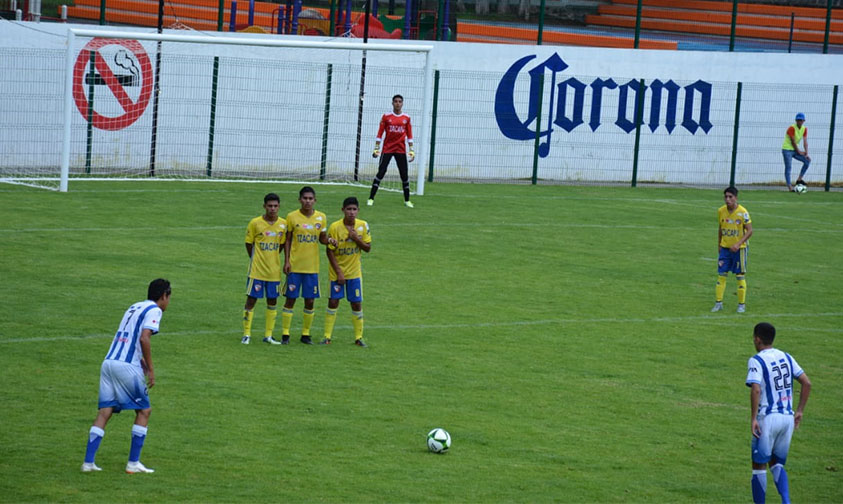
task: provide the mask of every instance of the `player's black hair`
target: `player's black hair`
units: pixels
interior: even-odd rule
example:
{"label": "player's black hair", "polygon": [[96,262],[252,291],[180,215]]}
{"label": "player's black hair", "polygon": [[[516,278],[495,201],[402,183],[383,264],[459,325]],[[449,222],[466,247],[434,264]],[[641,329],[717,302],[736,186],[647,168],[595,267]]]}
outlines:
{"label": "player's black hair", "polygon": [[724,195],[728,193],[729,193],[735,196],[736,198],[738,195],[738,189],[733,186],[730,186],[724,190]]}
{"label": "player's black hair", "polygon": [[359,207],[359,203],[357,198],[353,196],[344,199],[342,206],[342,208],[345,208],[350,205],[354,205]]}
{"label": "player's black hair", "polygon": [[152,281],[149,285],[148,290],[148,294],[147,299],[154,301],[160,300],[165,294],[167,295],[171,294],[171,286],[169,281],[163,278],[159,278]]}
{"label": "player's black hair", "polygon": [[776,332],[775,327],[771,324],[766,322],[762,322],[757,324],[754,328],[754,335],[758,337],[765,345],[771,345],[775,338]]}
{"label": "player's black hair", "polygon": [[299,198],[301,198],[304,194],[309,193],[313,194],[315,198],[315,191],[312,187],[308,186],[304,186],[299,192]]}
{"label": "player's black hair", "polygon": [[264,198],[264,204],[268,203],[270,201],[276,201],[280,203],[280,197],[275,193],[268,193]]}
{"label": "player's black hair", "polygon": [[402,101],[403,103],[404,99],[403,96],[399,94],[397,94],[392,97],[392,101],[393,101],[397,98],[400,98]]}

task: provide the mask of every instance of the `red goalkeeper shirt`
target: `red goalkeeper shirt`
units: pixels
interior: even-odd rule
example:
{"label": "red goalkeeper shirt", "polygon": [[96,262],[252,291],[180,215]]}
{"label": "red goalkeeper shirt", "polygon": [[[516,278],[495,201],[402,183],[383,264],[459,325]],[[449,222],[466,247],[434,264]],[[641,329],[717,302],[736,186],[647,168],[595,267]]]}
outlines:
{"label": "red goalkeeper shirt", "polygon": [[405,143],[405,139],[412,143],[413,138],[410,117],[406,114],[395,115],[394,113],[387,113],[382,116],[377,136],[377,139],[382,139],[382,153],[406,153]]}

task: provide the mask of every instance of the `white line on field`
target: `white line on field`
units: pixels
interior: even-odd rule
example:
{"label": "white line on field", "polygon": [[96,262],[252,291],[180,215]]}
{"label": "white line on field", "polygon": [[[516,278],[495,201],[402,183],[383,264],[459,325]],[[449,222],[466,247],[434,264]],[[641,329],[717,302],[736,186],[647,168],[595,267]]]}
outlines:
{"label": "white line on field", "polygon": [[[729,317],[730,324],[734,324],[735,320],[745,319],[747,315],[727,314],[707,314],[679,317],[621,318],[549,319],[503,322],[462,323],[446,324],[414,324],[380,325],[367,324],[368,330],[413,330],[506,327],[515,327],[562,324],[625,323],[669,323],[689,321],[699,321],[712,322],[716,325],[721,325],[725,317]],[[21,343],[28,343],[105,338],[112,338],[109,334],[94,334],[92,335],[43,337],[0,339],[0,344]],[[807,319],[813,317],[843,317],[843,312],[833,312],[829,313],[779,313],[753,314],[754,319],[766,319],[799,317]],[[163,336],[188,336],[214,334],[227,334],[233,331],[162,331]],[[815,329],[819,331],[839,332],[835,329]],[[350,329],[350,326],[337,326],[337,329]]]}
{"label": "white line on field", "polygon": [[[153,231],[157,232],[174,231],[197,231],[241,229],[245,226],[170,226],[148,227],[84,227],[76,228],[63,226],[52,228],[10,228],[4,229],[0,228],[0,233],[33,233],[56,232],[76,233],[85,232],[136,233],[140,231]],[[602,229],[656,230],[668,232],[673,231],[700,231],[700,228],[688,227],[673,227],[657,225],[615,224],[555,223],[496,222],[499,227],[512,226],[520,228],[541,227],[539,228]],[[805,233],[836,234],[843,233],[843,229],[811,228],[763,228],[764,233]],[[441,227],[443,221],[431,222],[389,223],[388,222],[376,224],[377,228],[400,227]],[[474,227],[476,223],[462,223],[448,222],[449,226],[460,227]]]}

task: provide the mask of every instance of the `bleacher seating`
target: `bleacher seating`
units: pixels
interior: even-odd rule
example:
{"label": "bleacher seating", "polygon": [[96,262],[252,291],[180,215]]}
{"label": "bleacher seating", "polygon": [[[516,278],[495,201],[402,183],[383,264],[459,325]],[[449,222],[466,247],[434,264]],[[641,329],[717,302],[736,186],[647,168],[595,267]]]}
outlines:
{"label": "bleacher seating", "polygon": [[[799,42],[824,43],[827,10],[823,8],[740,3],[738,7],[735,36],[742,37],[782,41],[790,40],[791,14],[793,18],[793,40]],[[722,2],[706,0],[643,0],[642,9],[641,29],[693,34],[729,36],[731,32],[732,12],[732,2]],[[612,0],[610,4],[602,5],[598,8],[598,14],[586,16],[586,24],[593,26],[635,28],[638,0]],[[829,44],[843,44],[843,10],[833,10],[829,36]]]}

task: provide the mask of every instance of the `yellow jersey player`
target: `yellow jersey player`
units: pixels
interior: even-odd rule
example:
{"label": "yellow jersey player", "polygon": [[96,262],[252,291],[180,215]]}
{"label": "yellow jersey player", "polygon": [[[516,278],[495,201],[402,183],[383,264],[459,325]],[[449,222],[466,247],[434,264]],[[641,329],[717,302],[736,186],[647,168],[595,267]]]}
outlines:
{"label": "yellow jersey player", "polygon": [[299,200],[301,208],[289,213],[286,218],[287,234],[285,245],[285,261],[283,271],[287,275],[284,288],[285,304],[282,313],[282,344],[289,344],[290,330],[296,299],[300,296],[304,298],[304,306],[301,341],[305,344],[312,344],[310,331],[314,317],[314,300],[320,296],[318,273],[319,273],[319,244],[328,244],[327,229],[327,218],[325,214],[314,209],[316,199],[313,187],[305,186],[299,191]]}
{"label": "yellow jersey player", "polygon": [[747,287],[745,278],[748,254],[748,241],[753,232],[750,215],[744,207],[738,204],[737,200],[738,190],[734,187],[729,187],[723,191],[725,204],[718,209],[718,220],[719,224],[717,236],[718,254],[718,278],[716,286],[716,302],[711,311],[716,312],[723,309],[722,301],[726,286],[727,276],[730,271],[735,273],[737,279],[738,313],[744,313]]}
{"label": "yellow jersey player", "polygon": [[338,306],[344,296],[350,303],[352,311],[352,321],[356,346],[367,347],[363,340],[362,285],[361,252],[370,252],[372,240],[367,222],[356,218],[360,207],[357,198],[349,197],[344,200],[342,210],[345,218],[332,223],[328,230],[328,237],[337,244],[329,244],[326,251],[329,262],[330,298],[326,314],[324,338],[320,344],[330,344]]}
{"label": "yellow jersey player", "polygon": [[264,197],[264,215],[256,217],[250,221],[247,227],[245,239],[245,248],[250,259],[247,280],[247,298],[244,309],[243,322],[243,335],[240,343],[250,344],[251,329],[254,308],[258,298],[266,297],[267,307],[263,342],[274,344],[281,344],[272,337],[277,314],[277,301],[281,277],[281,267],[280,254],[282,253],[286,237],[286,221],[278,216],[280,201],[278,194],[270,193]]}

